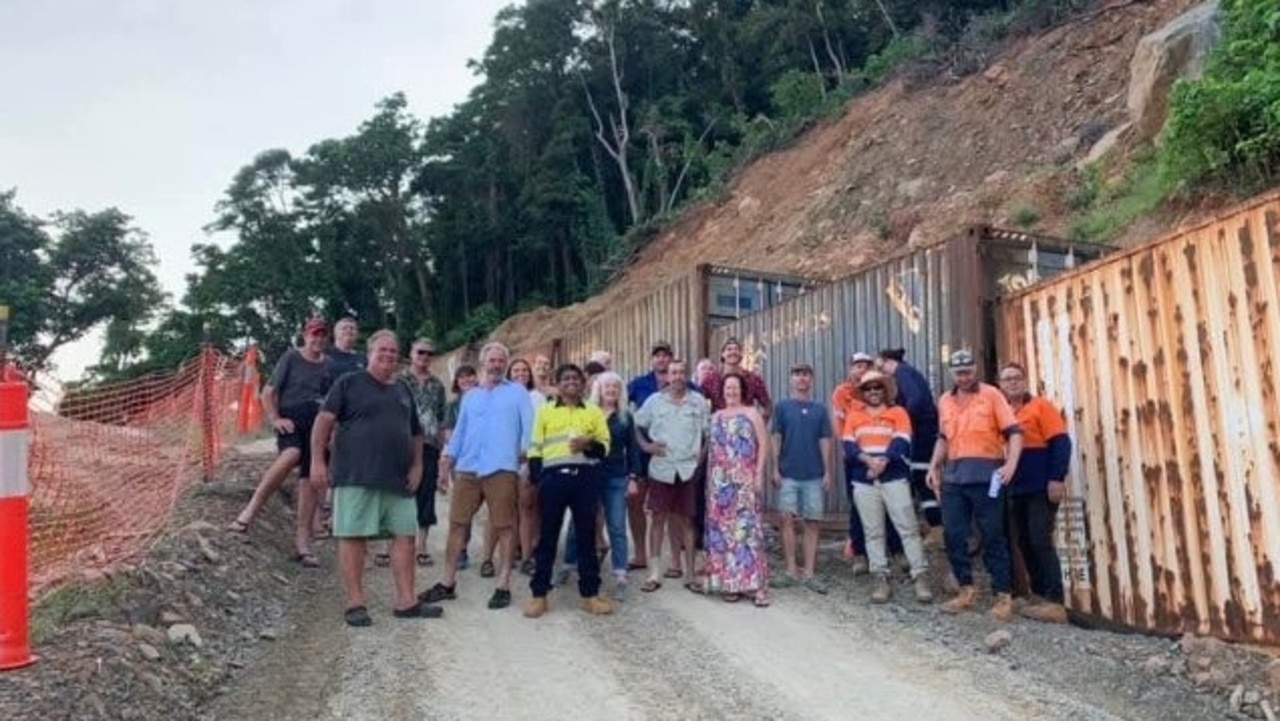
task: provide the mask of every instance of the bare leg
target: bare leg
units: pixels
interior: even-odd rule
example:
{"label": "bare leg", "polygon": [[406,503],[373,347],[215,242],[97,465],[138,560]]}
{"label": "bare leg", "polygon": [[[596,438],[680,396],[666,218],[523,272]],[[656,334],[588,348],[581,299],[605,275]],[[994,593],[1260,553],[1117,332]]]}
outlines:
{"label": "bare leg", "polygon": [[813,577],[816,571],[816,560],[820,529],[816,521],[805,521],[803,531],[803,543],[805,574],[806,577]]}
{"label": "bare leg", "polygon": [[414,606],[417,602],[414,589],[415,578],[414,553],[414,538],[410,536],[396,536],[389,542],[390,552],[392,559],[392,572],[395,589],[394,608],[401,610],[408,609]]}
{"label": "bare leg", "polygon": [[649,543],[648,530],[648,525],[645,508],[647,486],[646,482],[638,482],[639,492],[636,496],[627,498],[627,508],[628,522],[636,551],[634,561],[635,565],[648,565],[648,547]]}
{"label": "bare leg", "polygon": [[497,545],[498,537],[497,530],[490,521],[486,523],[483,546],[482,551],[481,562],[489,561],[493,561]]}
{"label": "bare leg", "polygon": [[[786,573],[793,578],[797,576],[796,559],[795,517],[789,513],[782,513],[781,538],[784,558],[786,563]],[[808,548],[808,528],[809,524],[805,524],[805,541],[806,559]]]}
{"label": "bare leg", "polygon": [[654,511],[650,520],[648,544],[649,558],[649,580],[658,581],[662,576],[662,545],[667,535],[667,525],[668,517],[666,513]]}
{"label": "bare leg", "polygon": [[695,531],[692,519],[684,516],[675,516],[683,544],[683,554],[689,580],[696,580],[696,568],[695,561],[697,552],[695,541]]}
{"label": "bare leg", "polygon": [[297,514],[295,520],[295,551],[300,554],[308,554],[312,552],[313,534],[312,524],[319,499],[324,497],[324,493],[328,486],[312,482],[308,477],[299,480],[298,492]]}
{"label": "bare leg", "polygon": [[466,543],[469,524],[451,524],[446,544],[446,561],[444,569],[442,582],[444,586],[453,587],[456,583],[457,561]]}
{"label": "bare leg", "polygon": [[[521,555],[522,559],[533,559],[539,528],[539,512],[537,498],[537,488],[527,480],[521,479],[518,486],[518,501],[519,505],[518,530]],[[508,561],[513,557],[508,553]]]}
{"label": "bare leg", "polygon": [[343,538],[338,540],[338,556],[341,581],[347,597],[347,609],[366,605],[363,581],[364,562],[366,551],[366,543],[364,539],[353,539]]}
{"label": "bare leg", "polygon": [[681,522],[682,516],[672,515],[668,519],[667,528],[671,554],[671,568],[675,571],[683,571],[683,562],[686,550],[692,550],[692,545],[688,549],[684,548],[685,541]]}
{"label": "bare leg", "polygon": [[417,533],[416,552],[423,554],[429,554],[429,535],[430,527],[425,528],[419,528]]}
{"label": "bare leg", "polygon": [[512,570],[512,560],[516,542],[514,529],[510,528],[497,530],[498,539],[497,566],[497,589],[509,589]]}
{"label": "bare leg", "polygon": [[290,472],[298,466],[301,456],[301,449],[287,448],[279,454],[275,460],[263,474],[251,500],[236,519],[245,526],[250,525],[262,508],[280,488]]}

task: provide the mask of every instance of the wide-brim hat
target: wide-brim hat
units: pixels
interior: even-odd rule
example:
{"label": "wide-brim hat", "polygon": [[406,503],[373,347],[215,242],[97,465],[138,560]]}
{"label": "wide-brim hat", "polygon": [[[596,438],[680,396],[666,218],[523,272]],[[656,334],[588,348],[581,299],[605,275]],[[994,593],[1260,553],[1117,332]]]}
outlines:
{"label": "wide-brim hat", "polygon": [[879,383],[885,387],[885,404],[888,405],[894,403],[897,396],[897,391],[896,382],[893,376],[874,370],[869,370],[860,379],[857,388],[855,388],[855,394],[859,400],[864,401],[862,387],[872,383]]}

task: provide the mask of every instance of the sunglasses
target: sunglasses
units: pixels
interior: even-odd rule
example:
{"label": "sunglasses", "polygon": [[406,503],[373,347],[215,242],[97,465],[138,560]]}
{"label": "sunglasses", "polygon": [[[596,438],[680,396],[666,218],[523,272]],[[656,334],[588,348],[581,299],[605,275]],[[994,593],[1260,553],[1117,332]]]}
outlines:
{"label": "sunglasses", "polygon": [[869,384],[861,387],[862,391],[880,391],[882,392],[886,390],[886,386],[879,384]]}
{"label": "sunglasses", "polygon": [[434,352],[430,350],[419,349],[414,351],[414,354],[420,356],[427,356],[429,357],[434,355]]}

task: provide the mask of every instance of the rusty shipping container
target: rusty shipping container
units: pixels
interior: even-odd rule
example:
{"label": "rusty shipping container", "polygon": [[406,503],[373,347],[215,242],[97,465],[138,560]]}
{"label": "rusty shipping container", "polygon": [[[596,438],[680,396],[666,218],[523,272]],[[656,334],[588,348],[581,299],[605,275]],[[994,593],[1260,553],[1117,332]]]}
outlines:
{"label": "rusty shipping container", "polygon": [[[936,391],[945,385],[945,360],[954,349],[973,348],[989,374],[995,364],[994,326],[996,297],[1061,273],[1102,254],[1104,248],[976,225],[945,244],[906,252],[775,307],[717,328],[712,334],[712,348],[719,349],[730,336],[742,343],[746,365],[762,373],[775,400],[789,394],[789,367],[798,362],[811,363],[815,370],[815,393],[826,401],[834,387],[846,378],[848,356],[855,350],[874,354],[882,348],[904,348],[907,361],[921,370]],[[826,508],[832,516],[849,512],[844,490],[838,484],[828,495]],[[765,503],[771,511],[776,498],[770,488]]]}
{"label": "rusty shipping container", "polygon": [[1070,606],[1080,612],[1137,629],[1173,634],[1191,632],[1235,640],[1280,644],[1280,396],[1280,195],[1272,193],[1212,222],[1177,233],[1003,300],[1001,310],[1005,355],[1026,360],[1033,385],[1064,409],[1075,444],[1068,498],[1059,517],[1059,537]]}
{"label": "rusty shipping container", "polygon": [[612,307],[586,324],[562,337],[556,344],[556,361],[584,363],[594,349],[610,350],[614,360],[614,369],[626,379],[649,371],[649,351],[653,342],[663,340],[672,344],[677,354],[692,362],[707,354],[708,338],[712,329],[753,312],[772,307],[814,287],[816,283],[802,278],[712,265],[699,265],[695,269],[651,290],[645,295],[631,299]]}

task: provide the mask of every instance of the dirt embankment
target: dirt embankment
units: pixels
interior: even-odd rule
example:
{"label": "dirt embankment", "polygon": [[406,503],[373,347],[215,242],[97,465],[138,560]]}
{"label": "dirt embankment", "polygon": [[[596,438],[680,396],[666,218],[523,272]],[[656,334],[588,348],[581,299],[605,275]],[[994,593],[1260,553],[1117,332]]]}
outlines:
{"label": "dirt embankment", "polygon": [[1196,3],[1186,0],[1155,0],[1122,6],[1072,21],[1043,35],[1017,41],[980,72],[958,81],[944,77],[914,89],[899,81],[850,102],[843,116],[815,127],[786,150],[766,156],[741,172],[723,200],[695,207],[658,236],[605,292],[580,304],[557,310],[541,309],[508,319],[493,336],[515,347],[529,347],[559,336],[611,306],[702,262],[829,279],[841,277],[904,244],[925,245],[943,241],[968,224],[986,222],[1011,228],[1035,215],[1032,230],[1051,235],[1066,235],[1073,220],[1066,200],[1081,182],[1075,165],[1107,131],[1125,121],[1130,62],[1138,40]]}

